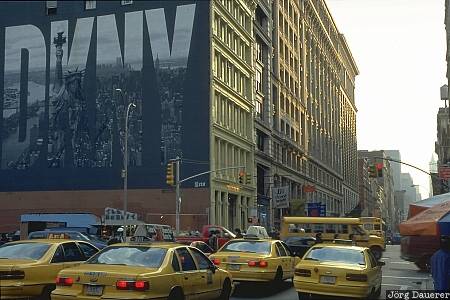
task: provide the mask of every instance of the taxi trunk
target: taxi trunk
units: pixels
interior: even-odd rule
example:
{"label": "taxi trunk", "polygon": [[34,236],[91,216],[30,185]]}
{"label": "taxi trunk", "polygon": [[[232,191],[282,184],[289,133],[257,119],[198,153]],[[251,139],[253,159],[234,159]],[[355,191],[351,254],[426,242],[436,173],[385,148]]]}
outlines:
{"label": "taxi trunk", "polygon": [[369,278],[367,278],[366,267],[362,265],[360,266],[352,264],[340,264],[335,262],[329,263],[324,262],[320,263],[314,262],[309,263],[305,260],[295,268],[295,273],[294,282],[296,289],[302,292],[307,293],[327,295],[346,297],[352,297],[365,298],[370,294],[371,290],[369,284]]}
{"label": "taxi trunk", "polygon": [[[148,281],[139,281],[139,276],[145,273],[136,273],[136,267],[119,265],[86,264],[86,265],[66,270],[62,274],[61,272],[58,280],[60,283],[52,295],[52,299],[66,299],[66,297],[77,297],[77,299],[98,299],[102,298],[115,299],[148,299],[148,294],[145,293],[150,289]],[[158,270],[147,268],[145,274],[149,274]],[[65,278],[70,278],[67,283]],[[135,285],[139,282],[138,286]]]}
{"label": "taxi trunk", "polygon": [[0,258],[0,291],[1,299],[35,296],[40,294],[42,290],[42,285],[38,285],[30,281],[27,284],[27,268],[30,269],[34,265],[36,265],[36,261],[32,260],[15,259],[1,260]]}
{"label": "taxi trunk", "polygon": [[274,264],[274,260],[267,255],[254,253],[242,252],[222,252],[219,254],[216,253],[212,259],[214,264],[223,269],[231,273],[234,281],[269,281],[274,279],[275,277],[277,266]]}

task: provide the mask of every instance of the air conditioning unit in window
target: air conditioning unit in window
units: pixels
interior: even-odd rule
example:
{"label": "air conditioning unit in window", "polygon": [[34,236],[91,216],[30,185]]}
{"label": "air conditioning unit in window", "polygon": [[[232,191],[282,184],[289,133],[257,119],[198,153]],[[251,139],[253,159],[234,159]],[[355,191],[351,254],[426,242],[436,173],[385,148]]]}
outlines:
{"label": "air conditioning unit in window", "polygon": [[57,8],[57,2],[56,0],[54,1],[46,1],[46,5],[47,9],[52,8]]}

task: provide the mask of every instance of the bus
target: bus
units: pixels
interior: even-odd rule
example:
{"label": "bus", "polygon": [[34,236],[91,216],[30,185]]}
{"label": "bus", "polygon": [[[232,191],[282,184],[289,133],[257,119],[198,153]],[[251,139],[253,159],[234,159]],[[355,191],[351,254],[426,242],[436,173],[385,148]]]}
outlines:
{"label": "bus", "polygon": [[386,227],[385,222],[381,218],[375,217],[360,217],[360,222],[364,229],[370,233],[371,234],[376,235],[384,239],[385,239],[385,233]]}
{"label": "bus", "polygon": [[314,237],[320,232],[323,242],[331,242],[336,239],[340,239],[349,240],[351,234],[353,234],[357,245],[370,248],[377,259],[380,259],[384,250],[385,252],[385,244],[383,238],[376,235],[373,235],[364,229],[359,218],[316,217],[283,217],[280,233],[280,238],[284,240],[289,237],[299,236],[304,237]]}

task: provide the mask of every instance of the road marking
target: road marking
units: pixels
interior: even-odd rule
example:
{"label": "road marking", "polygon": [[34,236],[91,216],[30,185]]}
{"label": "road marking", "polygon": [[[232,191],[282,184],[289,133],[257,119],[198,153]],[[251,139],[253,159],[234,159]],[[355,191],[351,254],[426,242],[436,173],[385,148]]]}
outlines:
{"label": "road marking", "polygon": [[412,263],[410,262],[403,262],[405,261],[401,262],[403,261],[394,262],[390,261],[392,262],[389,262],[389,264],[405,264],[409,265]]}
{"label": "road marking", "polygon": [[386,278],[393,278],[404,279],[419,280],[428,280],[429,278],[413,277],[406,277],[392,276],[384,275],[381,277]]}
{"label": "road marking", "polygon": [[407,285],[391,284],[382,284],[382,286],[387,286],[400,287],[400,290],[407,290],[412,287]]}
{"label": "road marking", "polygon": [[411,286],[405,285],[401,285],[400,288],[400,290],[409,290],[407,289]]}

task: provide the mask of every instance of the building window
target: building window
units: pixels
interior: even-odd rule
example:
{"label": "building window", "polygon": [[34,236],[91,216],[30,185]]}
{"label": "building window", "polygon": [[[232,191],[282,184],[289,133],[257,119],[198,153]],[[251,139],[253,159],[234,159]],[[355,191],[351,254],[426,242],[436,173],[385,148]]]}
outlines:
{"label": "building window", "polygon": [[121,5],[129,5],[133,3],[133,0],[121,0]]}
{"label": "building window", "polygon": [[256,57],[259,62],[262,62],[263,48],[262,42],[258,41],[256,43]]}
{"label": "building window", "polygon": [[262,103],[258,100],[256,100],[255,107],[256,116],[257,118],[261,118],[262,108]]}
{"label": "building window", "polygon": [[262,74],[261,70],[257,69],[256,72],[256,91],[262,93]]}
{"label": "building window", "polygon": [[46,1],[46,5],[47,15],[52,15],[56,14],[57,10],[57,1]]}
{"label": "building window", "polygon": [[85,10],[89,10],[96,9],[96,1],[94,0],[86,0],[85,3]]}
{"label": "building window", "polygon": [[257,146],[258,150],[263,151],[264,151],[264,137],[262,133],[258,131],[257,134]]}

